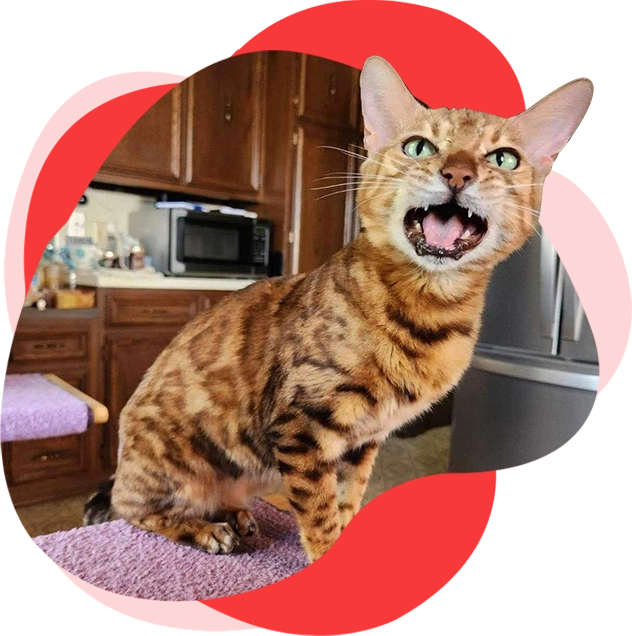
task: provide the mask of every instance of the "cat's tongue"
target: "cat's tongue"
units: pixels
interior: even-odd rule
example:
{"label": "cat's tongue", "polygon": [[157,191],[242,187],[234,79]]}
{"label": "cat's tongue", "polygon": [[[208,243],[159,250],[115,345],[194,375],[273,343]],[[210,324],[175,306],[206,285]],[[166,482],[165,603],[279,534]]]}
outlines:
{"label": "cat's tongue", "polygon": [[422,224],[425,237],[426,243],[430,245],[442,248],[452,248],[455,242],[462,234],[465,228],[459,216],[455,214],[445,220],[436,215],[432,211],[424,217]]}

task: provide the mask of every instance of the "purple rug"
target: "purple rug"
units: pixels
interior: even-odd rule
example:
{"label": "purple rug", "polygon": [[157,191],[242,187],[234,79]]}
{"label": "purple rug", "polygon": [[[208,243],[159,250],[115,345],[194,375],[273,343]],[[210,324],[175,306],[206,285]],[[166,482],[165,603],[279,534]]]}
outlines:
{"label": "purple rug", "polygon": [[144,599],[178,601],[200,600],[239,594],[274,583],[303,569],[308,563],[300,544],[295,522],[291,513],[282,511],[263,501],[255,500],[252,511],[259,525],[260,533],[253,537],[241,538],[239,547],[232,553],[225,555],[213,555],[194,548],[178,545],[158,535],[140,530],[124,521],[116,521],[37,537],[33,540],[56,564],[85,581],[106,590],[120,594]]}
{"label": "purple rug", "polygon": [[4,442],[62,436],[85,432],[89,423],[90,413],[88,406],[79,399],[68,393],[39,374],[12,374],[5,377],[0,424],[0,440]]}

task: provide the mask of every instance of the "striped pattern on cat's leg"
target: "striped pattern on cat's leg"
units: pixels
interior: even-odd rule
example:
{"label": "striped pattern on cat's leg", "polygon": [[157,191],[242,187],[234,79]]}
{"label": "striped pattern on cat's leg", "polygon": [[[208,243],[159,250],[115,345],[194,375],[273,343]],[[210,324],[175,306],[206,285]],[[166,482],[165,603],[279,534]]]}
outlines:
{"label": "striped pattern on cat's leg", "polygon": [[304,441],[300,443],[296,437],[291,440],[280,440],[275,450],[278,460],[279,471],[281,472],[289,502],[293,509],[298,523],[303,546],[311,562],[323,555],[333,544],[340,535],[340,520],[337,496],[337,478],[335,465],[324,461],[313,448],[306,449],[307,432],[297,436]]}
{"label": "striped pattern on cat's leg", "polygon": [[378,450],[378,444],[374,442],[368,442],[363,445],[352,449],[345,453],[340,460],[338,467],[338,505],[341,523],[341,531],[345,528],[359,510],[373,467]]}

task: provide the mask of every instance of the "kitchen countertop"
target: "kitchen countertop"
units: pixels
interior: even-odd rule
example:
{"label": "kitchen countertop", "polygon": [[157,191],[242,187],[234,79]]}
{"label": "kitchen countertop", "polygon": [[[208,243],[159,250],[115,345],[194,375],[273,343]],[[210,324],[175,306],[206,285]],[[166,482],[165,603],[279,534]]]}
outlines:
{"label": "kitchen countertop", "polygon": [[244,288],[257,281],[253,279],[229,278],[179,277],[165,276],[161,274],[115,270],[107,271],[100,272],[77,272],[76,283],[80,286],[101,288],[146,289],[220,291],[236,291]]}

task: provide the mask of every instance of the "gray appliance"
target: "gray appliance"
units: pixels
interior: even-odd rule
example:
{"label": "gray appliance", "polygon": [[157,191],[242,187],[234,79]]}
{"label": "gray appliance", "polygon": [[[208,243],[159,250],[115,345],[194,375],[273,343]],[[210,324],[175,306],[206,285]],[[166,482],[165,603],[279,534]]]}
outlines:
{"label": "gray appliance", "polygon": [[481,334],[471,366],[456,389],[453,407],[450,470],[456,472],[495,470],[518,465],[537,459],[559,448],[577,432],[590,413],[596,396],[598,377],[597,351],[591,330],[570,279],[548,239],[536,235],[523,248],[498,267],[493,276],[488,293]]}

